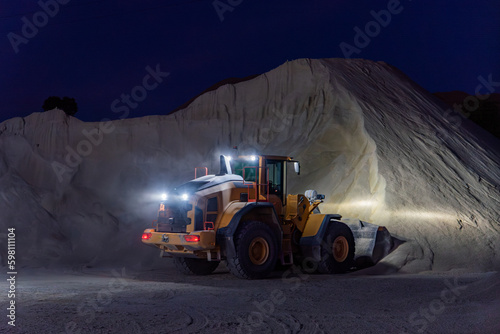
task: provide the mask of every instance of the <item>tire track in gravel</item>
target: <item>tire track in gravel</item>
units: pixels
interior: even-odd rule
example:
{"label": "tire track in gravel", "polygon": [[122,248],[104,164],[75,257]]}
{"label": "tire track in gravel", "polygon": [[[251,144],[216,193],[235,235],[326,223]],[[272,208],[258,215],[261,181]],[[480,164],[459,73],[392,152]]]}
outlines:
{"label": "tire track in gravel", "polygon": [[[239,333],[261,333],[284,334],[318,334],[325,333],[319,329],[319,325],[312,319],[306,316],[296,315],[286,312],[273,313],[272,315],[267,315],[257,312],[252,312],[248,313],[235,315],[234,317],[239,320],[236,326],[236,330],[223,332],[228,334],[236,332]],[[235,323],[227,323],[227,320],[218,320],[218,328],[230,326]]]}
{"label": "tire track in gravel", "polygon": [[258,312],[252,311],[252,312],[240,314],[235,315],[238,320],[238,324],[236,330],[231,332],[226,332],[227,334],[232,333],[240,333],[245,334],[254,333],[277,334],[286,333],[283,324],[273,317],[265,316]]}
{"label": "tire track in gravel", "polygon": [[318,325],[308,317],[304,315],[295,315],[291,313],[279,313],[275,315],[275,319],[282,324],[283,332],[281,333],[292,334],[318,334],[322,333],[318,330]]}
{"label": "tire track in gravel", "polygon": [[318,331],[313,333],[323,333],[340,332],[345,328],[356,329],[356,332],[369,333],[392,333],[401,331],[401,326],[395,324],[394,322],[388,321],[387,317],[381,317],[376,315],[370,316],[348,312],[345,313],[337,314],[322,314],[314,316],[310,316],[315,324],[317,324]]}
{"label": "tire track in gravel", "polygon": [[174,308],[161,310],[164,312],[161,320],[161,324],[157,324],[152,327],[147,325],[143,326],[143,333],[156,332],[160,333],[177,334],[202,333],[202,330],[209,324],[208,318],[205,314],[199,311],[187,308],[188,307],[182,307],[178,308]]}
{"label": "tire track in gravel", "polygon": [[192,321],[191,322],[187,328],[188,329],[182,332],[184,333],[195,333],[204,328],[208,325],[209,321],[208,317],[203,313],[199,311],[195,310],[187,309],[184,312],[190,316]]}

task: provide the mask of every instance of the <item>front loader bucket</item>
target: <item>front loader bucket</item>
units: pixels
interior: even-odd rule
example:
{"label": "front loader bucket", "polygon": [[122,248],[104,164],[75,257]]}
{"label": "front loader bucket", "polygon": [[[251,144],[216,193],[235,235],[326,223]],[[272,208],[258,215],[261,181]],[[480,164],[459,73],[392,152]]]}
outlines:
{"label": "front loader bucket", "polygon": [[393,246],[393,241],[389,232],[385,227],[372,224],[356,219],[343,218],[342,222],[349,226],[352,230],[355,241],[355,257],[354,257],[356,265],[359,269],[371,266],[377,263],[383,258],[389,254]]}

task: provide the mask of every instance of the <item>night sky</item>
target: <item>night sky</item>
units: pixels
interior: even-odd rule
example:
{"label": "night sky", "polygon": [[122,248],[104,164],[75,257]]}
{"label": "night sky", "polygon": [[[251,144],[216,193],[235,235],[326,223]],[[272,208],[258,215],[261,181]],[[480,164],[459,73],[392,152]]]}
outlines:
{"label": "night sky", "polygon": [[[1,114],[0,121],[41,111],[43,102],[48,96],[68,96],[76,99],[79,110],[75,117],[85,121],[99,121],[104,118],[116,119],[124,116],[122,107],[129,103],[128,118],[156,114],[167,114],[218,81],[232,77],[244,77],[269,71],[287,61],[299,58],[321,58],[346,57],[340,46],[343,42],[357,48],[347,56],[386,62],[397,67],[430,92],[460,90],[473,94],[479,77],[491,75],[494,82],[500,82],[500,3],[496,0],[474,1],[443,1],[403,0],[376,1],[236,0],[81,0],[41,0],[49,14],[35,1],[2,1],[0,11],[0,62],[1,66],[0,95]],[[368,23],[370,43],[355,41],[355,26],[364,32]],[[135,93],[137,100],[121,101],[122,96]],[[381,13],[377,24],[373,13]],[[158,69],[157,80],[150,75]]]}

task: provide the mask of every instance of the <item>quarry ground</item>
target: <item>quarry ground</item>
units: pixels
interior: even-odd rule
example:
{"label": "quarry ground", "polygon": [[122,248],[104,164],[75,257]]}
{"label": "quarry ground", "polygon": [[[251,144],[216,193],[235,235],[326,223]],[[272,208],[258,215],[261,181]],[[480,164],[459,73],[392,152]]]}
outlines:
{"label": "quarry ground", "polygon": [[[310,275],[287,271],[275,272],[270,279],[250,281],[238,279],[229,274],[223,264],[210,276],[185,276],[176,272],[169,262],[164,270],[134,271],[123,268],[95,269],[91,268],[53,271],[19,270],[16,285],[16,327],[9,326],[4,313],[0,328],[0,333],[261,333],[498,333],[500,328],[498,317],[500,313],[500,281],[498,272],[482,273],[450,272],[403,275],[368,276],[357,273],[342,275]],[[8,287],[5,281],[0,284],[2,312],[6,313]]]}

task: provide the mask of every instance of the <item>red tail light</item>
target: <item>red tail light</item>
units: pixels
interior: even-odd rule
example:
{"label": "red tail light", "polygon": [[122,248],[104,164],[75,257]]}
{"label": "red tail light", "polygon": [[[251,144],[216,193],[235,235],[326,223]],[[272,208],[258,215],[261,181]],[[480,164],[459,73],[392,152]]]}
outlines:
{"label": "red tail light", "polygon": [[200,236],[198,235],[185,235],[184,238],[187,242],[199,242],[200,240]]}
{"label": "red tail light", "polygon": [[142,235],[142,239],[144,240],[148,240],[152,237],[152,233],[148,233],[150,232],[146,233],[143,233]]}

